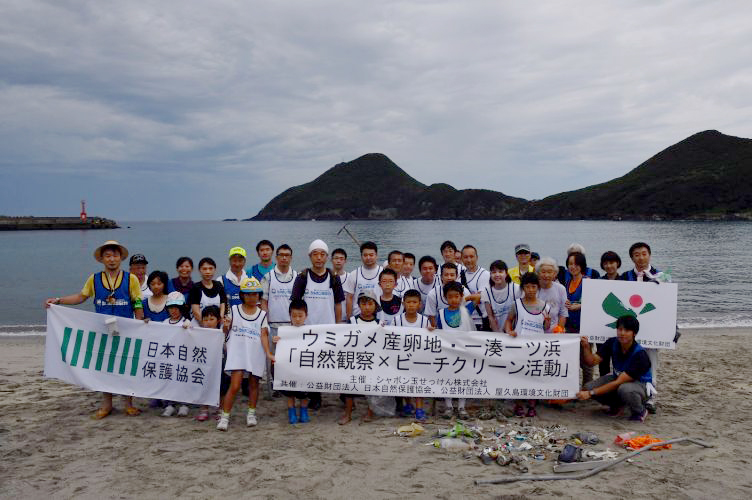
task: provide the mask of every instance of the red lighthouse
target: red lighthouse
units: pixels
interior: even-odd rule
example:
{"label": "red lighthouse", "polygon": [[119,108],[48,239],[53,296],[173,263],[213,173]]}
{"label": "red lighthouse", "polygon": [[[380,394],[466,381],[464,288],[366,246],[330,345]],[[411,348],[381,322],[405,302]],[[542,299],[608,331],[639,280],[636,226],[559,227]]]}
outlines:
{"label": "red lighthouse", "polygon": [[87,220],[87,216],[85,208],[85,200],[81,200],[81,210],[80,217],[82,222],[86,222]]}

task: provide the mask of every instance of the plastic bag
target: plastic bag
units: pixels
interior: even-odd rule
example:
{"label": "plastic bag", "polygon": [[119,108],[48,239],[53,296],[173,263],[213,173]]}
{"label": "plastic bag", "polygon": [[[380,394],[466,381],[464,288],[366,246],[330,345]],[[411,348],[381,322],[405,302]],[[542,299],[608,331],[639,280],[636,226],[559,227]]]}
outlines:
{"label": "plastic bag", "polygon": [[386,396],[367,396],[367,399],[369,407],[376,416],[385,417],[392,417],[396,416],[396,402],[394,397]]}

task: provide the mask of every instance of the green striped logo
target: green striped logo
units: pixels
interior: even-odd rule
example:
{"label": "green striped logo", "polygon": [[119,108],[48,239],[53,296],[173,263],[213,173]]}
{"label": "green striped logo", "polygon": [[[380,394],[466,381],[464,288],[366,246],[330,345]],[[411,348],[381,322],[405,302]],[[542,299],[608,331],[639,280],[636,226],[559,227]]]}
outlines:
{"label": "green striped logo", "polygon": [[[128,337],[114,336],[110,338],[108,334],[89,331],[86,335],[84,330],[78,329],[74,336],[72,327],[65,327],[61,348],[62,361],[72,367],[77,367],[99,371],[105,370],[109,373],[128,374],[135,377],[138,370],[142,341],[141,339],[132,339]],[[72,352],[68,356],[71,343],[73,338]],[[127,369],[130,361],[130,370]]]}

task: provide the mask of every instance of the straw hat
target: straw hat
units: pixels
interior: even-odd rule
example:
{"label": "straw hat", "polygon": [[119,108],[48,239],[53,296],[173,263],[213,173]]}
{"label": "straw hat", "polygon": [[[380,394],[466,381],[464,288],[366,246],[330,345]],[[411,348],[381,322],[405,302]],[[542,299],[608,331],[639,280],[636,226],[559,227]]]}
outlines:
{"label": "straw hat", "polygon": [[128,249],[114,240],[108,240],[96,249],[93,254],[94,258],[99,262],[102,262],[102,251],[107,247],[111,246],[115,246],[119,248],[121,254],[121,258],[124,259],[129,255]]}

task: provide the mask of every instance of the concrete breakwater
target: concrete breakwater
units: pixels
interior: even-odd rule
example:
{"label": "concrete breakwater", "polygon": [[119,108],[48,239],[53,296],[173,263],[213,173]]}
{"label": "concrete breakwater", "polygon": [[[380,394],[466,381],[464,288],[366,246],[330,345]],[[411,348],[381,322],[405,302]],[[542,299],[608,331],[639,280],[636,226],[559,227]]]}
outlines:
{"label": "concrete breakwater", "polygon": [[36,217],[28,216],[16,217],[0,216],[0,231],[17,230],[45,230],[68,229],[110,229],[119,228],[118,224],[113,220],[100,217],[89,217],[86,221],[82,221],[79,217]]}

